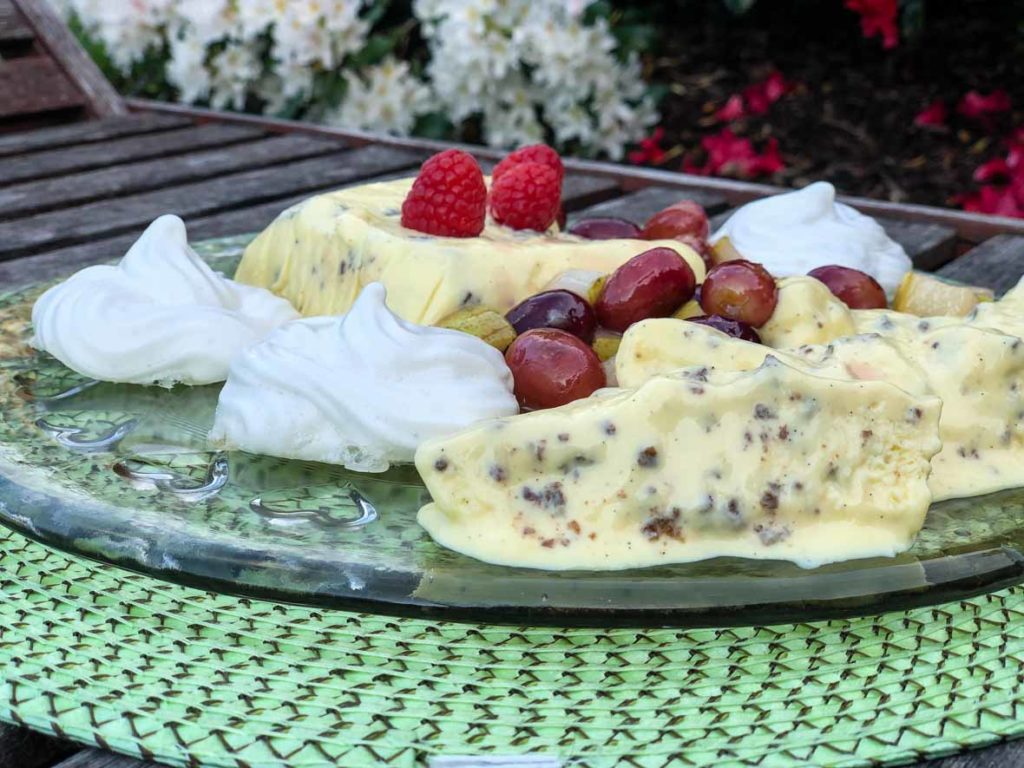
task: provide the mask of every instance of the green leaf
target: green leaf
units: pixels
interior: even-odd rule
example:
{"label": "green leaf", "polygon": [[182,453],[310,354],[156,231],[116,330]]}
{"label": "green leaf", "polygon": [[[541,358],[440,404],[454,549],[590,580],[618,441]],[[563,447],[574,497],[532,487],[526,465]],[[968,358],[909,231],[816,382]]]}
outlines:
{"label": "green leaf", "polygon": [[757,0],[723,0],[725,7],[732,13],[737,16],[747,13]]}
{"label": "green leaf", "polygon": [[368,11],[363,18],[371,27],[382,19],[391,4],[391,0],[374,0],[374,2],[370,3]]}
{"label": "green leaf", "polygon": [[588,25],[592,24],[599,18],[603,18],[607,19],[611,16],[613,11],[612,4],[607,0],[598,0],[588,6],[585,10],[583,16],[583,22]]}
{"label": "green leaf", "polygon": [[439,140],[452,139],[455,134],[455,127],[444,112],[432,112],[418,118],[413,129],[413,134],[420,137]]}
{"label": "green leaf", "polygon": [[371,35],[362,50],[352,56],[350,60],[353,67],[359,69],[377,64],[383,60],[396,49],[399,38],[399,34],[389,33]]}
{"label": "green leaf", "polygon": [[663,83],[653,83],[647,88],[647,92],[656,105],[661,103],[661,102],[670,91],[669,86]]}
{"label": "green leaf", "polygon": [[658,48],[659,32],[654,25],[646,23],[622,23],[612,27],[611,31],[618,43],[618,55],[623,58],[631,52],[645,53]]}
{"label": "green leaf", "polygon": [[902,0],[900,4],[901,17],[900,17],[902,34],[908,39],[912,39],[918,36],[923,30],[925,22],[925,5],[924,0]]}

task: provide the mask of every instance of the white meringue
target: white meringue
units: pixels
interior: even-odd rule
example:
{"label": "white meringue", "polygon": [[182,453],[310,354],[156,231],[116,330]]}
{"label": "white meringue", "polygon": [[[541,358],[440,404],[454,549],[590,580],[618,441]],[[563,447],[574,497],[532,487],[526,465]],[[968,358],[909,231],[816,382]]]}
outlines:
{"label": "white meringue", "polygon": [[740,207],[711,238],[712,244],[725,236],[744,259],[763,264],[776,278],[805,274],[816,267],[835,264],[860,270],[874,277],[891,297],[904,275],[912,269],[912,262],[900,245],[889,237],[877,222],[847,205],[835,201],[835,188],[827,182],[817,182],[800,190],[759,199]]}
{"label": "white meringue", "polygon": [[34,344],[80,374],[104,381],[140,384],[206,384],[225,380],[232,357],[276,327],[299,317],[291,304],[266,290],[239,284],[214,272],[189,246],[184,222],[176,216],[165,215],[153,221],[117,266],[103,265],[85,268],[44,293],[33,306]]}
{"label": "white meringue", "polygon": [[410,462],[421,441],[458,431],[480,420],[518,413],[512,377],[501,353],[474,336],[452,330],[414,325],[399,318],[387,306],[384,285],[373,283],[365,287],[346,316],[303,319],[281,328],[235,359],[219,400],[211,440],[221,446],[263,454],[344,465],[358,471],[385,471],[391,463]]}

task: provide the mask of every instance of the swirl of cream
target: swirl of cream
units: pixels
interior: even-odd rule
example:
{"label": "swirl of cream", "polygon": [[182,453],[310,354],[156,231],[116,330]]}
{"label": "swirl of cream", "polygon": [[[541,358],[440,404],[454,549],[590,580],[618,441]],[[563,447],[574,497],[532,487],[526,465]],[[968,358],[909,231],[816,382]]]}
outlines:
{"label": "swirl of cream", "polygon": [[87,267],[44,293],[33,306],[34,345],[81,374],[104,381],[170,386],[175,383],[206,384],[225,380],[233,356],[281,324],[300,317],[289,303],[264,289],[242,285],[217,274],[190,248],[184,223],[177,216],[165,215],[153,221],[118,264]]}
{"label": "swirl of cream", "polygon": [[817,182],[800,190],[756,200],[739,208],[711,238],[712,244],[725,236],[743,258],[763,264],[775,277],[802,275],[819,266],[836,264],[860,270],[874,277],[891,297],[902,278],[913,266],[901,245],[890,238],[878,223],[847,205],[835,202],[835,188],[827,182]]}
{"label": "swirl of cream", "polygon": [[346,316],[304,319],[284,326],[235,359],[219,400],[211,439],[218,445],[257,453],[343,465],[357,471],[385,471],[391,463],[411,462],[421,441],[455,432],[480,420],[518,413],[511,374],[500,352],[474,336],[452,330],[416,325],[400,319],[387,308],[385,286],[375,282],[365,287]]}

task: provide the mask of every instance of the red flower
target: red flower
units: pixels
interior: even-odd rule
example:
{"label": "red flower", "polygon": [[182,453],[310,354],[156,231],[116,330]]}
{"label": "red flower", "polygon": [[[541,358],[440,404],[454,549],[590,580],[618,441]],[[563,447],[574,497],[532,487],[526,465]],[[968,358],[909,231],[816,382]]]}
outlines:
{"label": "red flower", "polygon": [[987,183],[992,182],[1000,184],[1004,184],[1009,181],[1011,174],[1011,170],[1006,159],[1002,158],[996,158],[985,163],[977,168],[973,175],[974,180],[980,183]]}
{"label": "red flower", "polygon": [[716,118],[721,121],[728,122],[746,117],[746,113],[743,96],[736,94],[730,96],[725,105],[716,112]]}
{"label": "red flower", "polygon": [[1010,110],[1011,106],[1010,98],[1005,90],[997,89],[986,96],[975,90],[970,91],[962,97],[957,107],[958,113],[969,119],[977,121],[992,130],[995,116]]}
{"label": "red flower", "polygon": [[774,71],[765,80],[747,86],[742,93],[730,96],[725,105],[716,112],[716,118],[721,121],[728,122],[752,115],[762,115],[767,113],[772,105],[792,89],[793,84],[786,81],[783,75],[779,71]]}
{"label": "red flower", "polygon": [[776,139],[771,137],[762,153],[758,153],[749,139],[736,136],[728,127],[716,134],[704,137],[701,143],[708,157],[703,165],[697,165],[688,158],[684,160],[683,168],[685,172],[701,175],[726,175],[747,178],[773,174],[785,168],[785,164],[781,157]]}
{"label": "red flower", "polygon": [[888,50],[896,47],[899,42],[899,37],[897,24],[898,8],[898,0],[844,0],[845,7],[861,15],[860,21],[863,37],[868,38],[878,35],[882,38],[882,47]]}
{"label": "red flower", "polygon": [[974,173],[974,179],[982,185],[978,191],[961,196],[957,201],[966,210],[976,212],[1024,218],[1024,129],[1018,128],[1008,139],[1009,149],[1005,158],[995,158],[979,166]]}
{"label": "red flower", "polygon": [[914,121],[915,125],[923,127],[936,127],[945,126],[948,118],[948,110],[943,100],[935,100],[915,116]]}
{"label": "red flower", "polygon": [[660,145],[664,137],[664,129],[658,126],[649,137],[642,139],[639,143],[639,149],[628,152],[628,158],[631,163],[639,165],[659,165],[664,161],[665,151]]}
{"label": "red flower", "polygon": [[993,185],[985,186],[976,192],[961,197],[959,201],[965,210],[978,213],[1024,218],[1024,184],[1015,187],[1011,185],[1003,186],[997,186]]}

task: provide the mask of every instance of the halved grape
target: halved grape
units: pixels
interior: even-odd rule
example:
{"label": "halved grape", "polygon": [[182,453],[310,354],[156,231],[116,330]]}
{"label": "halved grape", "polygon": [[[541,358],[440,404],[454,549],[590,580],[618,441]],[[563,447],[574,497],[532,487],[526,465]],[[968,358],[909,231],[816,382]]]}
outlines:
{"label": "halved grape", "polygon": [[826,265],[811,270],[808,275],[824,283],[834,295],[845,303],[852,309],[883,309],[887,307],[887,300],[884,290],[874,278],[862,271],[838,265]]}
{"label": "halved grape", "polygon": [[656,213],[648,220],[643,228],[641,236],[645,239],[670,239],[691,236],[706,240],[709,234],[710,226],[706,213],[700,205],[691,200],[682,200]]}
{"label": "halved grape", "polygon": [[518,337],[506,351],[505,358],[514,378],[514,392],[521,406],[527,409],[554,408],[587,396],[606,385],[606,376],[600,360],[591,348],[577,337],[564,331],[555,329],[533,329]]}
{"label": "halved grape", "polygon": [[593,217],[579,220],[569,229],[569,233],[581,237],[592,240],[618,239],[623,238],[640,239],[640,228],[634,223],[624,219],[609,217]]}
{"label": "halved grape", "polygon": [[687,321],[696,323],[710,327],[725,333],[730,336],[750,342],[761,343],[761,338],[755,329],[743,322],[716,315],[703,315],[686,318]]}
{"label": "halved grape", "polygon": [[666,247],[658,247],[640,253],[618,268],[606,281],[594,307],[601,325],[613,331],[624,332],[630,325],[643,319],[667,316],[692,297],[696,286],[696,278],[689,264],[673,249]]}
{"label": "halved grape", "polygon": [[587,301],[577,294],[567,290],[552,290],[543,292],[527,298],[508,312],[505,317],[519,335],[535,328],[554,328],[566,331],[578,337],[589,344],[593,339],[597,324],[597,320],[593,309]]}
{"label": "halved grape", "polygon": [[740,321],[756,328],[766,323],[774,311],[777,301],[777,288],[774,278],[759,264],[741,260],[722,262],[711,269],[706,276],[701,288],[701,305],[706,313]]}

